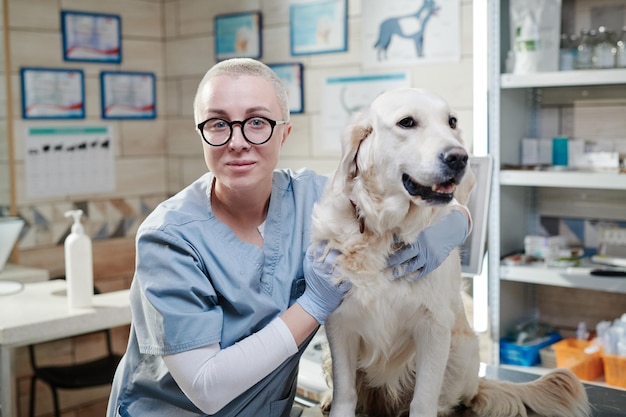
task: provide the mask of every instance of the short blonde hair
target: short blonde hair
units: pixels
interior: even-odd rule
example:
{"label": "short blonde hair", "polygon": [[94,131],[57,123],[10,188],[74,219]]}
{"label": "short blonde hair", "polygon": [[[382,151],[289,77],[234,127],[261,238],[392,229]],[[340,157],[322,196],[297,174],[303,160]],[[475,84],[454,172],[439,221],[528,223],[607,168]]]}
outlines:
{"label": "short blonde hair", "polygon": [[260,77],[268,81],[272,86],[275,92],[282,114],[283,120],[289,121],[289,108],[287,91],[282,81],[271,68],[259,61],[249,58],[232,58],[218,63],[209,69],[200,82],[195,97],[193,106],[194,110],[195,124],[201,123],[205,117],[202,111],[201,92],[204,88],[207,82],[214,77],[226,75],[235,77],[244,75]]}

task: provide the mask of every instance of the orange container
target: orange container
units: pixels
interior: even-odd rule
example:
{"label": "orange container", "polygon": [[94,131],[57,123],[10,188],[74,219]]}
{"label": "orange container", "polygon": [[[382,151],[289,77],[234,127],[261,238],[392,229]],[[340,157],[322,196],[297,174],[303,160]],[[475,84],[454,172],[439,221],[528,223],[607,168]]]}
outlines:
{"label": "orange container", "polygon": [[626,388],[626,357],[622,356],[612,355],[603,355],[604,370],[606,382],[609,385]]}
{"label": "orange container", "polygon": [[556,343],[552,345],[556,355],[556,365],[560,368],[568,368],[577,376],[582,380],[589,381],[594,381],[603,375],[604,371],[604,367],[601,349],[598,349],[592,353],[586,353],[584,350],[592,344],[587,341],[580,340],[573,338],[568,338]]}

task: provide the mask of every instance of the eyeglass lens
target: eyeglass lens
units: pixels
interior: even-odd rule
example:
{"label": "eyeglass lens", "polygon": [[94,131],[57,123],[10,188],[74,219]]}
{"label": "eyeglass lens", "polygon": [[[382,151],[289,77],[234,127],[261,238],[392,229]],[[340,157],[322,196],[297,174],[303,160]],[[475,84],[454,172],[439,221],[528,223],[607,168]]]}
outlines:
{"label": "eyeglass lens", "polygon": [[202,129],[203,137],[212,145],[218,146],[225,144],[231,137],[233,133],[233,125],[240,125],[244,138],[251,143],[256,144],[262,144],[269,140],[273,131],[273,126],[270,120],[260,117],[253,117],[242,121],[237,121],[229,122],[225,120],[217,118],[210,119],[206,121]]}

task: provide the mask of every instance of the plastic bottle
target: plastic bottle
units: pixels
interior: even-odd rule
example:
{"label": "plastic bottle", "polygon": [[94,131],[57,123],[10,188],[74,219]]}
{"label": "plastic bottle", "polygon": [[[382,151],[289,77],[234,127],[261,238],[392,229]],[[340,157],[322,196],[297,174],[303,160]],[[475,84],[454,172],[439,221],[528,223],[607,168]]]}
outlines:
{"label": "plastic bottle", "polygon": [[577,52],[575,64],[576,69],[592,69],[592,63],[593,49],[592,40],[590,35],[590,31],[586,29],[581,29],[580,34],[579,42],[577,48]]}
{"label": "plastic bottle", "polygon": [[578,323],[576,334],[576,338],[579,340],[587,341],[589,338],[589,333],[587,330],[586,323],[582,321]]}
{"label": "plastic bottle", "polygon": [[616,67],[622,68],[626,68],[626,26],[624,26],[621,31],[621,33],[616,45]]}
{"label": "plastic bottle", "polygon": [[559,59],[559,71],[569,71],[574,69],[575,59],[575,51],[576,51],[574,42],[575,40],[575,36],[573,37],[563,33],[560,38]]}
{"label": "plastic bottle", "polygon": [[66,239],[64,245],[68,308],[87,308],[92,305],[93,287],[93,272],[92,243],[90,238],[84,233],[84,229],[81,223],[82,210],[72,210],[65,212],[65,217],[73,217],[74,222],[71,229],[71,232]]}

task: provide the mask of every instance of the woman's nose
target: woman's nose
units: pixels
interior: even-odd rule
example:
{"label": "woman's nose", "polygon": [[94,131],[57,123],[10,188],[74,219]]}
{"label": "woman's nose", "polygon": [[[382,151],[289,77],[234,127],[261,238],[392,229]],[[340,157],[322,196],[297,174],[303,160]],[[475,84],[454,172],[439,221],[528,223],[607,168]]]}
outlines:
{"label": "woman's nose", "polygon": [[243,135],[243,127],[240,125],[232,125],[232,134],[231,138],[229,142],[229,147],[233,149],[246,149],[250,147],[250,145],[247,141]]}

